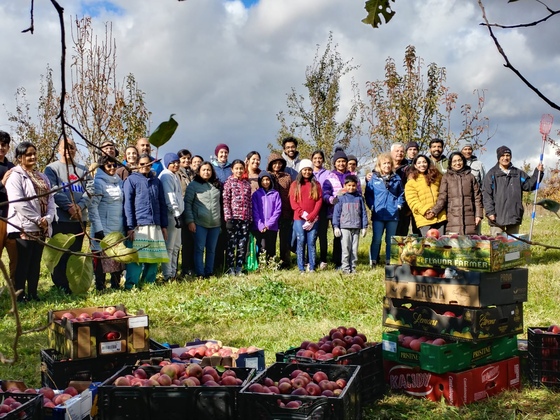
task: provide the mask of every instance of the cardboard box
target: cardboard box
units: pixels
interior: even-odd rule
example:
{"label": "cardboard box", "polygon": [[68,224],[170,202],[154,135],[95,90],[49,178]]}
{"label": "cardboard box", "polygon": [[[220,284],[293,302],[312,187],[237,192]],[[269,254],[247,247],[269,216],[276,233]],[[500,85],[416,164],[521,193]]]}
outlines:
{"label": "cardboard box", "polygon": [[387,297],[403,299],[408,299],[425,302],[474,307],[481,307],[514,303],[527,301],[528,293],[528,268],[517,268],[495,272],[483,272],[460,270],[440,270],[442,274],[449,277],[432,277],[421,275],[413,275],[416,269],[407,264],[398,266],[386,266],[385,270],[386,274],[385,283]]}
{"label": "cardboard box", "polygon": [[523,333],[523,304],[520,303],[481,308],[471,308],[454,305],[446,305],[426,303],[403,299],[394,299],[385,297],[383,304],[383,326],[407,330],[422,335],[434,334],[447,336],[442,338],[460,339],[474,341],[484,340]]}
{"label": "cardboard box", "polygon": [[[149,351],[149,320],[147,315],[129,315],[123,318],[98,320],[79,321],[72,321],[62,317],[63,313],[70,312],[77,316],[83,313],[93,314],[95,312],[103,312],[108,306],[94,307],[48,311],[48,335],[50,347],[72,359],[93,358],[99,356],[112,355],[122,353],[132,353]],[[118,305],[114,307],[126,312],[124,307]]]}
{"label": "cardboard box", "polygon": [[440,374],[450,371],[457,371],[517,356],[517,336],[512,336],[483,341],[478,343],[468,342],[452,342],[442,346],[434,345],[423,342],[420,346],[420,352],[401,346],[398,342],[399,331],[383,332],[382,352],[384,360],[389,360],[412,366],[418,366],[424,370]]}
{"label": "cardboard box", "polygon": [[521,389],[521,383],[519,357],[514,357],[506,360],[489,364],[460,372],[450,372],[442,374],[435,374],[416,368],[389,361],[384,361],[386,378],[392,390],[403,392],[411,396],[429,399],[436,402],[442,399],[449,405],[456,406],[461,406],[485,399],[495,395],[507,389]]}
{"label": "cardboard box", "polygon": [[98,383],[92,383],[89,387],[79,394],[71,398],[64,403],[53,408],[44,410],[44,420],[79,420],[92,418],[96,413],[97,409],[94,403],[96,400]]}
{"label": "cardboard box", "polygon": [[452,237],[444,236],[439,239],[418,237],[414,235],[391,237],[391,254],[390,263],[398,265],[405,264],[421,267],[452,267],[477,271],[497,271],[515,267],[526,264],[530,258],[530,246],[526,243],[512,238],[484,239],[474,239],[479,236],[458,236]]}

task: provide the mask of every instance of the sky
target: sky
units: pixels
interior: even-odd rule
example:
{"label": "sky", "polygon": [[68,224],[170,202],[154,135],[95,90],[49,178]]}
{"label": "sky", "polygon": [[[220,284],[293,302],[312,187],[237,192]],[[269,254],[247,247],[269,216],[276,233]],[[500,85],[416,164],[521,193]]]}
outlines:
{"label": "sky", "polygon": [[[286,95],[294,88],[303,95],[306,67],[312,63],[318,45],[324,49],[330,31],[342,57],[360,67],[352,73],[364,99],[366,82],[384,78],[385,61],[390,55],[400,67],[407,45],[413,45],[426,64],[433,62],[447,70],[447,86],[459,94],[458,103],[475,103],[474,89],[485,90],[486,102],[484,113],[490,120],[491,139],[480,157],[488,168],[496,163],[495,149],[505,143],[512,149],[514,165],[520,166],[525,160],[534,166],[538,161],[542,142],[538,124],[543,114],[550,113],[556,118],[551,137],[556,138],[560,117],[503,66],[503,62],[481,21],[481,13],[476,0],[397,0],[394,4],[396,15],[389,24],[376,29],[360,22],[366,15],[363,0],[162,0],[157,2],[145,0],[57,0],[65,9],[68,49],[71,55],[70,22],[74,16],[91,15],[98,35],[103,35],[103,22],[111,21],[117,45],[118,78],[122,80],[129,72],[134,74],[152,114],[152,130],[173,113],[180,126],[171,141],[160,149],[159,155],[185,148],[208,159],[219,142],[229,144],[231,158],[242,158],[251,150],[258,150],[266,161],[267,145],[275,140],[279,127],[276,114],[286,108]],[[1,26],[0,130],[14,132],[5,110],[15,110],[14,95],[18,87],[25,87],[31,104],[38,100],[39,79],[48,64],[55,70],[54,80],[59,83],[60,37],[57,15],[49,1],[35,2],[35,34],[21,33],[29,24],[29,1],[5,0],[0,3]],[[553,100],[560,103],[560,82],[557,77],[560,58],[558,19],[530,29],[499,31],[499,38],[514,65],[530,80]],[[510,25],[540,18],[545,11],[535,2],[516,2],[508,4],[506,0],[486,0],[489,20]],[[342,80],[341,113],[348,109],[351,96],[348,76]],[[553,152],[548,146],[545,152],[545,165],[556,165]],[[451,124],[455,127],[460,126],[460,114],[456,114]]]}

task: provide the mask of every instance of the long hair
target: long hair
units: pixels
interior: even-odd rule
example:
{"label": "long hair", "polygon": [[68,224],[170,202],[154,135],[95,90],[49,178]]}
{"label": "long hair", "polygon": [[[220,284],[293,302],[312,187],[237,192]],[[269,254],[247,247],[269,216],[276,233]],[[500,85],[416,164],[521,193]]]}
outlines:
{"label": "long hair", "polygon": [[408,179],[417,179],[421,173],[415,167],[416,163],[419,158],[424,158],[427,162],[427,169],[425,174],[426,181],[428,185],[435,183],[441,176],[440,172],[434,167],[430,159],[426,155],[420,154],[414,158],[409,168],[409,172]]}
{"label": "long hair", "polygon": [[27,152],[28,148],[32,147],[33,148],[34,148],[36,152],[37,150],[36,146],[32,143],[28,141],[24,141],[20,143],[16,146],[15,153],[15,157],[18,162],[21,161],[22,156]]}
{"label": "long hair", "polygon": [[[213,185],[217,188],[219,189],[221,188],[221,184],[217,178],[215,170],[213,165],[208,161],[203,161],[200,165],[195,176],[193,180],[202,184],[206,183],[207,182]],[[209,165],[211,169],[212,174],[209,180],[205,180],[200,176],[200,172],[201,168],[205,165]]]}
{"label": "long hair", "polygon": [[[297,176],[295,181],[294,196],[297,202],[301,202],[301,187],[305,182],[306,179],[303,176],[301,170]],[[313,174],[309,180],[311,184],[310,196],[309,196],[312,200],[316,201],[320,198],[319,193],[319,184]]]}

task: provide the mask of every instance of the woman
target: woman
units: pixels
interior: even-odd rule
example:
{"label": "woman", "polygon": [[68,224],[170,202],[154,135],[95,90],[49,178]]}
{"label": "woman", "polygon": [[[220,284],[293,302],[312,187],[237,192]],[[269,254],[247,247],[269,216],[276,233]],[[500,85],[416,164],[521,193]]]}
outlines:
{"label": "woman", "polygon": [[116,175],[124,181],[134,170],[138,160],[138,152],[135,146],[128,146],[125,150],[125,155],[126,159],[124,163],[124,166],[120,166],[116,171]]}
{"label": "woman", "polygon": [[[323,202],[319,215],[319,222],[317,236],[318,237],[320,250],[319,257],[320,263],[319,268],[322,270],[327,268],[327,236],[329,220],[327,215],[328,207],[328,202]],[[324,189],[324,184],[331,172],[323,167],[325,159],[324,152],[321,150],[317,150],[312,153],[313,173],[315,178],[319,183],[323,191]]]}
{"label": "woman", "polygon": [[437,214],[442,210],[446,210],[447,219],[446,232],[462,235],[475,235],[483,216],[482,195],[479,184],[476,179],[467,163],[466,158],[459,152],[453,152],[449,158],[448,171],[443,175],[436,204],[432,209],[432,213]]}
{"label": "woman", "polygon": [[400,177],[394,171],[393,161],[390,154],[386,153],[382,153],[377,158],[376,165],[371,178],[366,184],[365,195],[366,204],[371,210],[372,215],[373,235],[372,242],[370,248],[370,268],[379,264],[379,257],[383,233],[385,232],[386,253],[385,254],[386,264],[389,264],[391,244],[391,236],[395,236],[399,218],[399,210],[404,203],[404,191]]}
{"label": "woman", "polygon": [[307,242],[307,246],[309,265],[309,272],[314,272],[316,260],[315,249],[315,245],[318,227],[318,222],[319,214],[322,203],[322,192],[319,183],[313,176],[313,163],[308,159],[303,159],[298,166],[299,172],[290,189],[290,198],[291,206],[294,212],[294,219],[293,228],[297,241],[297,263],[301,274],[305,273],[305,268],[304,247]]}
{"label": "woman", "polygon": [[138,170],[130,174],[124,183],[124,204],[125,224],[128,238],[132,242],[131,246],[138,251],[139,263],[130,263],[126,265],[125,289],[129,290],[142,283],[155,283],[158,265],[160,263],[169,261],[166,247],[168,219],[167,210],[163,189],[160,181],[156,175],[151,169],[153,163],[149,154],[141,154],[138,161]]}
{"label": "woman", "polygon": [[[99,243],[108,233],[117,232],[124,233],[124,228],[122,215],[123,203],[123,181],[116,174],[117,168],[117,164],[107,156],[101,156],[98,161],[98,169],[95,174],[93,187],[94,193],[89,206],[89,216],[91,228],[91,236],[96,239],[91,241],[91,246],[93,253],[101,253],[101,248]],[[94,262],[95,284],[97,290],[105,290],[105,274],[110,272],[110,278],[111,288],[118,290],[123,269],[122,265],[110,259],[101,259],[95,258]]]}
{"label": "woman", "polygon": [[[23,290],[16,299],[20,302],[40,300],[37,293],[43,249],[43,241],[50,236],[52,231],[51,227],[55,214],[55,205],[53,195],[49,194],[51,187],[47,177],[35,169],[37,161],[37,149],[31,142],[22,142],[16,147],[15,158],[18,165],[13,168],[10,176],[6,182],[7,195],[10,202],[8,214],[9,223],[7,229],[9,237],[16,240],[18,257],[15,274],[14,285],[16,290]],[[27,283],[27,292],[24,291]],[[23,201],[16,200],[28,199]]]}
{"label": "woman", "polygon": [[442,177],[440,173],[431,163],[430,159],[426,155],[419,154],[413,161],[408,172],[408,180],[405,186],[405,198],[411,210],[417,226],[424,237],[431,228],[437,229],[441,235],[445,233],[446,214],[445,209],[436,214],[432,212],[438,197],[440,183]]}
{"label": "woman", "polygon": [[[220,181],[217,179],[214,167],[210,162],[205,161],[200,166],[197,174],[187,188],[185,199],[185,222],[188,228],[193,234],[195,239],[194,262],[195,273],[199,279],[208,278],[213,274],[216,247],[221,228],[221,202]],[[203,255],[206,250],[205,261]]]}
{"label": "woman", "polygon": [[[194,238],[191,232],[185,227],[181,229],[181,276],[191,276],[194,270]],[[192,165],[193,158],[190,151],[186,149],[182,149],[177,153],[180,159],[180,168],[178,173],[181,184],[183,201],[185,196],[187,186],[192,181],[199,166],[202,161],[199,155],[194,157],[199,161],[194,171]],[[184,221],[184,211],[181,217]]]}
{"label": "woman", "polygon": [[252,151],[247,154],[245,162],[245,171],[244,178],[250,182],[251,186],[251,195],[259,188],[259,183],[258,181],[261,170],[259,167],[260,165],[261,158],[260,154],[256,151]]}

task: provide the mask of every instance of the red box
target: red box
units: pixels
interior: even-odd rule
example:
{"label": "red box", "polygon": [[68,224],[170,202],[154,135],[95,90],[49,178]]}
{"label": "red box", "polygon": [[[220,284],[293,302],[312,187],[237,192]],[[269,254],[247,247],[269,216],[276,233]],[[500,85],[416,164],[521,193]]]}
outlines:
{"label": "red box", "polygon": [[495,395],[507,389],[521,389],[520,364],[518,356],[501,361],[459,372],[450,372],[443,374],[435,374],[413,367],[389,361],[384,362],[386,379],[390,388],[396,391],[401,391],[411,396],[429,399],[437,402],[443,398],[448,405],[461,406],[485,399]]}

